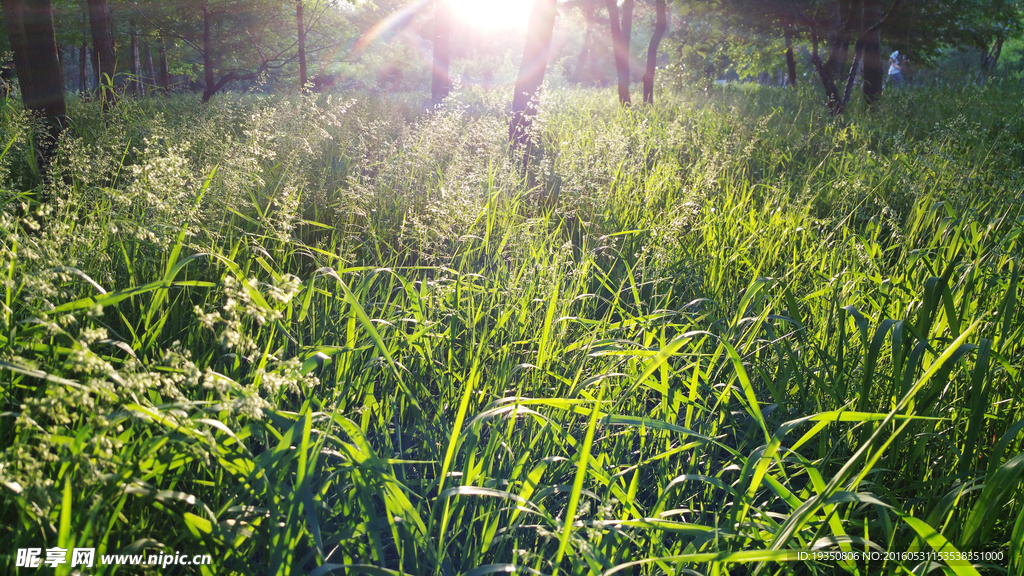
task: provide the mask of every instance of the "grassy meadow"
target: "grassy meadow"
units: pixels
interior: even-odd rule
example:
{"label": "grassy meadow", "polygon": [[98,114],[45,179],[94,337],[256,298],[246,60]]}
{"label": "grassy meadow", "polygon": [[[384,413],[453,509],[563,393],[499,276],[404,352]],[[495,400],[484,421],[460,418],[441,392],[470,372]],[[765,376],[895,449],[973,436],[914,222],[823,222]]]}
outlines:
{"label": "grassy meadow", "polygon": [[[554,90],[545,94],[536,133],[538,153],[524,172],[507,147],[507,91],[463,91],[429,114],[420,103],[359,96],[261,97],[227,93],[202,106],[194,95],[124,101],[106,116],[95,102],[71,102],[72,128],[45,179],[32,160],[32,124],[11,99],[0,114],[0,272],[0,366],[3,370],[0,424],[0,573],[36,573],[14,565],[15,548],[96,547],[99,554],[162,550],[213,555],[213,565],[173,573],[434,575],[537,574],[1021,574],[1024,569],[1024,279],[1024,88],[993,85],[888,92],[878,110],[831,119],[815,91],[731,87],[667,96],[653,107],[619,108],[612,91]],[[898,553],[878,562],[799,561],[796,553],[813,549]],[[963,562],[902,556],[912,550],[996,553]],[[169,573],[156,568],[102,567],[89,574]]]}

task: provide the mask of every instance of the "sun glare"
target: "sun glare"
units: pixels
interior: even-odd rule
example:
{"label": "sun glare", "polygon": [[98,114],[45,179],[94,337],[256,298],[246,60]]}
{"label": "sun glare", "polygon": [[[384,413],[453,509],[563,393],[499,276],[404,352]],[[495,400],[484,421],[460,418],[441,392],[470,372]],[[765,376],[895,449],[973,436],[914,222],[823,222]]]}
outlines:
{"label": "sun glare", "polygon": [[476,29],[487,30],[494,30],[502,28],[522,27],[526,24],[531,6],[531,0],[449,0],[453,15]]}

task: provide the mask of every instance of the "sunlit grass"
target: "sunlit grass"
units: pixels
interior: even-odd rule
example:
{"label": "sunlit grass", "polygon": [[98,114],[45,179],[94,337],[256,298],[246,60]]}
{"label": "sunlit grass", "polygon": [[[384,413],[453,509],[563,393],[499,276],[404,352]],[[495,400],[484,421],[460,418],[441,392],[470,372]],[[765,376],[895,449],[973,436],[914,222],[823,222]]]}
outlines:
{"label": "sunlit grass", "polygon": [[[873,563],[795,562],[798,549],[1002,551],[1003,561],[940,565],[956,575],[1021,570],[1024,509],[1021,505],[1022,231],[1020,93],[989,87],[957,93],[906,92],[891,98],[878,116],[830,121],[809,95],[772,90],[685,95],[648,109],[621,110],[609,94],[554,91],[542,102],[541,155],[524,175],[506,149],[502,98],[465,93],[431,116],[363,98],[297,101],[227,97],[205,108],[186,98],[124,104],[106,121],[92,104],[72,107],[78,139],[65,145],[51,186],[28,195],[7,191],[2,224],[4,413],[0,419],[3,534],[10,547],[97,546],[98,553],[158,548],[214,555],[213,573],[538,574],[745,574],[922,573],[917,560]],[[3,118],[5,187],[31,186],[36,176],[25,166],[25,119]]]}

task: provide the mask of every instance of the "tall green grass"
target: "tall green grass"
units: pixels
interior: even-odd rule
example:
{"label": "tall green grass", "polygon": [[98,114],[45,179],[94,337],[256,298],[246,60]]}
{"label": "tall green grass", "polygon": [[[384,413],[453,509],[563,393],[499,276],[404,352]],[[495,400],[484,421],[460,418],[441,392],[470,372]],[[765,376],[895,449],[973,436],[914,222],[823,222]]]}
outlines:
{"label": "tall green grass", "polygon": [[[791,574],[1020,573],[1022,557],[1022,254],[1021,94],[1007,87],[891,93],[880,113],[829,120],[809,93],[728,91],[677,96],[649,109],[621,110],[608,94],[557,91],[545,96],[538,132],[540,154],[524,174],[505,146],[504,94],[466,92],[435,113],[363,98],[275,99],[228,96],[202,108],[190,97],[123,103],[107,118],[93,104],[73,103],[74,130],[46,184],[26,164],[27,119],[9,110],[2,119],[4,191],[0,365],[4,370],[0,487],[5,570],[13,574],[16,548],[95,546],[100,553],[163,549],[215,557],[201,573],[424,574]],[[808,549],[998,551],[1002,562],[800,562],[795,552]]]}

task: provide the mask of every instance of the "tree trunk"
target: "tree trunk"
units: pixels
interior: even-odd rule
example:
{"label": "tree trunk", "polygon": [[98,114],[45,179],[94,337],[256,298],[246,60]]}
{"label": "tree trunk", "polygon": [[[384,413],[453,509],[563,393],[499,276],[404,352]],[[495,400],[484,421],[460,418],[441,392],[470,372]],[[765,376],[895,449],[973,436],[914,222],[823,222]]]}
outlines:
{"label": "tree trunk", "polygon": [[[863,45],[862,51],[863,63],[863,95],[868,106],[872,106],[879,100],[885,76],[885,70],[881,55],[881,28],[877,27],[873,31],[869,30],[858,43]],[[869,27],[881,21],[881,0],[864,0],[863,7],[863,23]]]}
{"label": "tree trunk", "polygon": [[[843,110],[848,105],[852,95],[855,82],[860,67],[864,59],[867,42],[862,39],[857,42],[855,46],[855,54],[854,59],[847,76],[844,95],[842,101]],[[867,66],[865,63],[864,70],[865,85],[864,87],[865,99],[868,100],[867,89]],[[874,103],[869,100],[868,104]]]}
{"label": "tree trunk", "polygon": [[128,91],[132,94],[137,97],[141,96],[141,77],[140,55],[138,33],[134,22],[129,22],[130,50],[130,62],[129,60],[130,79],[128,85]]}
{"label": "tree trunk", "polygon": [[[812,43],[812,62],[821,80],[827,96],[827,104],[833,116],[842,114],[850,96],[858,65],[863,61],[864,71],[864,92],[866,101],[870,104],[877,100],[884,77],[884,70],[880,50],[880,28],[900,4],[902,0],[893,0],[886,15],[881,16],[881,0],[848,0],[841,2],[829,21],[813,20],[803,14],[800,19],[809,27]],[[846,90],[840,93],[837,82],[839,68],[845,64],[851,40],[856,40],[854,61],[846,78]],[[818,26],[823,24],[828,26],[827,42],[829,53],[828,62],[822,62],[818,52],[820,38]]]}
{"label": "tree trunk", "polygon": [[788,84],[793,87],[796,88],[797,79],[796,64],[792,40],[792,31],[787,27],[784,32],[786,51],[786,56],[788,80]]}
{"label": "tree trunk", "polygon": [[143,43],[144,55],[143,61],[145,76],[145,87],[147,91],[152,90],[153,85],[155,84],[155,72],[154,63],[152,55],[152,49],[151,42],[147,40]]}
{"label": "tree trunk", "polygon": [[88,34],[87,30],[88,16],[88,12],[83,10],[82,15],[82,41],[80,46],[79,59],[79,79],[79,93],[84,95],[87,91],[87,76],[88,54]]}
{"label": "tree trunk", "polygon": [[654,81],[656,70],[657,60],[657,56],[659,45],[667,29],[666,0],[657,0],[656,7],[656,22],[653,34],[648,47],[645,73],[643,77],[643,99],[646,104],[653,104],[654,100]]}
{"label": "tree trunk", "polygon": [[832,116],[838,116],[844,111],[845,99],[845,92],[841,92],[839,81],[846,78],[841,74],[848,56],[851,33],[860,34],[860,28],[853,25],[855,21],[859,21],[861,15],[856,12],[857,0],[838,4],[828,24],[827,38],[828,60],[823,62],[818,53],[818,30],[812,26],[812,62],[826,92],[827,104]]}
{"label": "tree trunk", "polygon": [[623,45],[624,46],[627,62],[630,62],[631,52],[631,43],[633,23],[633,19],[635,4],[635,0],[623,0],[621,15],[620,31]]}
{"label": "tree trunk", "polygon": [[47,134],[38,139],[36,147],[39,155],[40,165],[45,170],[56,148],[56,142],[65,124],[66,116],[63,75],[59,59],[53,23],[53,9],[50,0],[2,0],[3,13],[14,58],[15,68],[25,108],[42,116]]}
{"label": "tree trunk", "polygon": [[539,96],[548,61],[557,11],[556,0],[534,0],[528,22],[527,34],[519,74],[515,85],[509,133],[510,140],[514,147],[524,151],[524,163],[529,156],[528,147],[533,120],[536,115]]}
{"label": "tree trunk", "polygon": [[98,93],[101,87],[100,79],[100,66],[97,52],[94,47],[90,52],[90,60],[92,68],[92,89]]}
{"label": "tree trunk", "polygon": [[850,35],[854,29],[850,18],[854,13],[851,2],[839,2],[834,11],[827,35],[828,59],[825,63],[823,72],[829,76],[834,84],[842,76],[849,51]]}
{"label": "tree trunk", "polygon": [[[213,16],[225,14],[227,12],[211,12],[205,1],[200,7],[203,17],[202,55],[205,87],[201,100],[204,105],[214,95],[220,91],[231,82],[240,81],[250,81],[258,78],[260,73],[264,71],[263,67],[259,71],[241,74],[234,72],[229,72],[216,79],[216,70],[220,68],[217,64],[222,60],[222,55],[217,53],[214,45],[213,34],[211,29]],[[218,28],[222,30],[222,23],[218,23]]]}
{"label": "tree trunk", "polygon": [[88,45],[84,39],[80,46],[79,57],[78,83],[79,87],[79,94],[87,94],[87,77],[88,55]]}
{"label": "tree trunk", "polygon": [[451,12],[448,0],[435,0],[434,11],[433,52],[433,66],[431,92],[433,105],[438,105],[449,95],[451,83],[450,78],[450,40]]}
{"label": "tree trunk", "polygon": [[850,42],[848,33],[836,33],[844,38],[830,48],[830,57],[827,68],[829,73],[834,81],[839,81],[845,78],[843,74],[849,53],[849,48]]}
{"label": "tree trunk", "polygon": [[989,59],[989,67],[988,69],[990,72],[995,70],[999,60],[1004,41],[1004,37],[999,37],[996,41],[994,49]]}
{"label": "tree trunk", "polygon": [[202,6],[203,22],[202,54],[205,86],[201,101],[202,103],[206,103],[215,93],[215,83],[213,50],[213,46],[211,28],[211,14],[205,5]]}
{"label": "tree trunk", "polygon": [[88,0],[90,26],[93,40],[94,68],[94,76],[103,104],[104,111],[108,110],[116,103],[116,98],[113,88],[113,80],[115,73],[115,61],[113,40],[110,30],[110,21],[109,10],[106,0]]}
{"label": "tree trunk", "polygon": [[816,28],[811,27],[812,50],[811,61],[821,81],[826,94],[827,105],[830,111],[833,116],[837,115],[842,112],[842,97],[839,93],[834,77],[831,73],[828,64],[822,61],[819,54],[819,37]]}
{"label": "tree trunk", "polygon": [[832,75],[828,73],[826,67],[817,64],[816,68],[826,93],[827,105],[832,116],[838,116],[843,112],[842,97]]}
{"label": "tree trunk", "polygon": [[166,43],[162,35],[158,39],[158,56],[159,70],[156,79],[157,86],[165,91],[169,87],[170,83],[167,60],[167,50]]}
{"label": "tree trunk", "polygon": [[978,83],[983,83],[986,77],[996,69],[1005,38],[1000,37],[993,42],[992,46],[982,46],[981,55],[981,65],[977,79]]}
{"label": "tree trunk", "polygon": [[306,85],[309,81],[308,77],[306,57],[306,32],[304,20],[304,4],[303,0],[296,0],[296,12],[297,34],[299,69],[299,78],[300,92],[305,92],[307,89]]}
{"label": "tree trunk", "polygon": [[615,64],[617,76],[619,100],[622,105],[630,105],[629,85],[630,77],[628,54],[628,49],[624,46],[619,23],[618,8],[615,0],[606,0],[606,5],[608,10]]}

